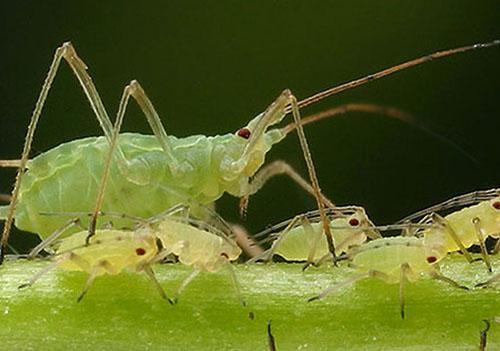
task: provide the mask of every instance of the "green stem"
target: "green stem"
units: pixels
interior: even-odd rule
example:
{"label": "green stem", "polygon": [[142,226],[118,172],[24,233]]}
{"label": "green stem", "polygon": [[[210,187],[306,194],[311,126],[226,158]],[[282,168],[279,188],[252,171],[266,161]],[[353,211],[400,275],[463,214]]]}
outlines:
{"label": "green stem", "polygon": [[[370,279],[340,289],[323,300],[307,303],[308,299],[332,284],[339,283],[353,276],[353,271],[348,267],[335,268],[326,266],[302,272],[299,264],[234,265],[248,307],[242,307],[232,287],[230,276],[223,270],[217,274],[204,273],[190,284],[174,307],[161,299],[155,287],[144,274],[127,273],[98,277],[83,302],[75,303],[86,277],[83,273],[57,270],[47,273],[32,287],[22,290],[16,289],[48,263],[19,261],[6,261],[0,269],[0,337],[2,350],[21,349],[52,350],[82,349],[101,350],[125,349],[129,350],[160,349],[187,350],[267,350],[267,320],[272,320],[272,328],[278,350],[389,350],[477,350],[480,332],[485,327],[481,320],[500,316],[500,290],[496,287],[466,291],[426,278],[406,286],[406,320],[400,319],[397,285],[390,285],[378,280]],[[444,263],[442,273],[470,287],[490,277],[481,261],[470,265],[457,255]],[[156,265],[154,269],[163,287],[171,294],[190,270],[182,265]],[[488,350],[500,349],[500,324],[492,322],[488,337]],[[498,270],[500,260],[497,256],[492,263]],[[250,310],[256,317],[249,320]]]}

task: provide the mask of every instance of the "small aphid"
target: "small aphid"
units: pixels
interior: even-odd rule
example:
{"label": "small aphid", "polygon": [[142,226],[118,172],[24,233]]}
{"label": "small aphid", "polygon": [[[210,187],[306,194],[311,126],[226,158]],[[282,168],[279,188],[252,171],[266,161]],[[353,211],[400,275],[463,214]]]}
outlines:
{"label": "small aphid", "polygon": [[[190,218],[176,216],[185,206],[178,206],[163,214],[151,218],[134,230],[108,230],[98,229],[86,245],[88,231],[82,231],[60,240],[55,252],[52,264],[31,278],[29,282],[20,287],[30,286],[47,272],[57,267],[68,270],[83,271],[89,274],[84,288],[78,299],[79,302],[86,293],[97,276],[104,274],[117,274],[124,270],[129,270],[147,273],[163,297],[173,304],[182,291],[201,271],[214,272],[225,266],[231,274],[231,278],[240,300],[244,304],[239,291],[239,285],[229,263],[237,259],[241,255],[241,250],[227,234],[212,226]],[[163,260],[170,255],[175,255],[181,263],[193,267],[193,272],[182,282],[173,298],[168,298],[163,289],[155,277],[151,266]],[[52,236],[44,244],[34,249],[30,255],[35,255],[57,238]]]}
{"label": "small aphid", "polygon": [[[422,231],[417,232],[417,235],[423,235],[426,246],[433,246],[442,249],[445,253],[457,251],[461,251],[466,259],[470,262],[474,261],[467,249],[473,245],[478,245],[480,246],[483,259],[489,271],[492,271],[491,263],[489,257],[485,244],[486,237],[490,237],[500,240],[500,189],[489,189],[491,190],[478,191],[456,197],[452,199],[418,212],[400,221],[400,222],[406,222],[423,216],[419,223],[435,224]],[[440,215],[438,212],[457,207],[465,207],[444,216]],[[499,248],[498,240],[495,252]]]}
{"label": "small aphid", "polygon": [[440,273],[437,264],[445,256],[434,256],[434,252],[424,245],[423,239],[412,237],[390,237],[373,240],[353,249],[348,255],[351,264],[359,274],[350,279],[328,288],[318,295],[309,299],[309,301],[321,299],[345,286],[350,285],[361,280],[371,278],[378,278],[389,284],[394,284],[399,283],[399,298],[401,318],[405,318],[405,308],[404,289],[406,281],[414,282],[421,278],[421,274],[425,273],[436,279],[444,281],[456,287],[460,288],[467,289],[451,279],[444,276]]}
{"label": "small aphid", "polygon": [[[328,243],[323,232],[323,228],[318,216],[318,211],[312,211],[276,225],[256,235],[256,237],[269,236],[260,243],[273,240],[272,247],[255,259],[271,260],[273,256],[277,255],[288,261],[306,261],[310,264],[317,265],[329,257]],[[352,247],[359,246],[368,239],[380,238],[380,235],[366,214],[363,208],[354,206],[329,208],[327,214],[330,221],[330,227],[337,255],[345,253]]]}

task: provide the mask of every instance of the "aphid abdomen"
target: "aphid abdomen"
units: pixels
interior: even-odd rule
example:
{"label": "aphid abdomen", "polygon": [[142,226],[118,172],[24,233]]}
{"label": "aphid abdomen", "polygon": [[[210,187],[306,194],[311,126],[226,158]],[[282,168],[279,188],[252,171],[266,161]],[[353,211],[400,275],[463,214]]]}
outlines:
{"label": "aphid abdomen", "polygon": [[[224,189],[220,182],[213,182],[213,178],[218,178],[210,171],[213,164],[211,145],[214,141],[202,136],[194,136],[182,139],[170,137],[180,165],[176,170],[170,167],[163,152],[153,136],[128,133],[120,135],[120,146],[125,155],[126,162],[119,162],[117,156],[111,166],[110,175],[102,209],[103,211],[123,213],[144,218],[148,218],[180,203],[187,203],[191,199],[204,204],[210,204],[223,194]],[[103,137],[82,139],[61,145],[37,157],[31,161],[23,183],[15,215],[17,227],[23,230],[38,233],[43,239],[62,226],[68,217],[60,216],[43,216],[40,212],[89,212],[94,206],[106,151],[108,147],[107,140]],[[132,224],[127,221],[121,223],[113,223],[123,226]],[[198,215],[195,207],[191,214]]]}

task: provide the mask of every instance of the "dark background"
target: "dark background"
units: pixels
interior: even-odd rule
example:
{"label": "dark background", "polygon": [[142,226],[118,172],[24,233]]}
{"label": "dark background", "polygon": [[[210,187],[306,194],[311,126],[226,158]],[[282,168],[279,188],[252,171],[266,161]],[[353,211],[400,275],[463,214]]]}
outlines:
{"label": "dark background", "polygon": [[[0,5],[0,158],[19,158],[28,122],[55,48],[70,39],[89,68],[109,112],[114,115],[124,85],[134,78],[142,83],[162,117],[168,133],[178,136],[197,134],[212,135],[235,131],[267,106],[285,88],[290,88],[300,99],[326,88],[436,50],[500,38],[500,4],[496,1],[266,1],[226,1],[207,3],[201,1],[123,2],[2,1]],[[388,223],[421,208],[465,192],[499,186],[500,166],[498,152],[500,72],[500,47],[465,54],[426,64],[325,100],[302,111],[304,115],[349,102],[372,102],[404,109],[433,131],[446,137],[475,158],[473,162],[446,143],[409,125],[377,115],[355,114],[309,126],[306,130],[322,187],[338,204],[363,205],[376,223]],[[100,134],[100,130],[87,102],[70,70],[63,64],[50,94],[35,139],[33,156],[74,138]],[[314,207],[314,201],[286,178],[277,178],[252,199],[245,225],[255,233],[268,225]],[[306,175],[296,136],[292,136],[269,152],[268,159],[284,159]],[[149,133],[146,122],[132,103],[125,124],[125,130]],[[218,203],[219,212],[228,219],[238,222],[237,199],[225,196]],[[11,192],[14,171],[2,169],[0,173],[0,192]],[[27,236],[17,235],[12,243],[19,248],[32,246]]]}

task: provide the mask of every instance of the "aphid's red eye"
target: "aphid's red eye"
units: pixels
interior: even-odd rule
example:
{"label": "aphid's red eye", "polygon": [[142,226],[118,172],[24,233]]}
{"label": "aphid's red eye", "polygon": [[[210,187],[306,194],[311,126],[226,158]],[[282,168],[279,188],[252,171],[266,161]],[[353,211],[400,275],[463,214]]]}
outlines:
{"label": "aphid's red eye", "polygon": [[227,259],[229,259],[229,257],[226,253],[222,252],[224,253],[221,253],[221,256]]}
{"label": "aphid's red eye", "polygon": [[495,209],[500,210],[500,201],[494,201],[492,205]]}
{"label": "aphid's red eye", "polygon": [[358,226],[359,224],[359,220],[355,218],[351,218],[348,223],[352,226]]}
{"label": "aphid's red eye", "polygon": [[138,248],[135,250],[137,255],[140,256],[144,255],[146,252],[147,251],[143,248]]}
{"label": "aphid's red eye", "polygon": [[238,130],[237,135],[245,139],[249,139],[251,135],[251,131],[247,128],[242,128]]}
{"label": "aphid's red eye", "polygon": [[437,258],[434,256],[429,256],[426,258],[428,263],[433,263],[437,261]]}

